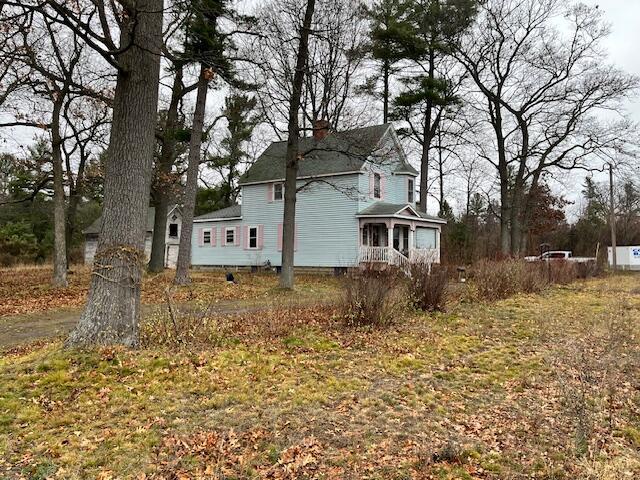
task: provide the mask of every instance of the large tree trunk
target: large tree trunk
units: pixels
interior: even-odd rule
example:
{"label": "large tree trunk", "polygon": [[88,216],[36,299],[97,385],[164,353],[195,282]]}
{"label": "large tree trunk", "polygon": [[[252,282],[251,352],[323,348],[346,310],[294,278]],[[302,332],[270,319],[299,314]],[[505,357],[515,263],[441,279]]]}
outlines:
{"label": "large tree trunk", "polygon": [[283,230],[280,287],[288,289],[292,289],[294,285],[294,258],[295,236],[295,223],[298,167],[299,157],[298,147],[299,143],[299,135],[298,112],[300,105],[302,88],[308,59],[308,42],[315,5],[315,0],[307,0],[305,15],[301,29],[291,96],[289,108],[288,135],[286,158]]}
{"label": "large tree trunk", "polygon": [[175,73],[171,99],[165,120],[160,157],[158,164],[157,180],[158,188],[154,188],[154,225],[151,254],[148,268],[150,272],[158,273],[164,270],[165,262],[167,216],[172,196],[166,184],[175,160],[176,140],[176,134],[175,130],[178,123],[178,109],[183,90],[182,79],[182,67],[178,65]]}
{"label": "large tree trunk", "polygon": [[506,156],[506,143],[502,129],[502,120],[501,105],[497,99],[489,100],[489,109],[492,119],[492,124],[496,136],[498,160],[498,174],[500,185],[500,253],[504,256],[510,255],[510,231],[511,209],[511,203],[509,183],[509,171]]}
{"label": "large tree trunk", "polygon": [[[432,99],[427,99],[426,103],[425,120],[422,147],[420,177],[420,210],[426,213],[428,204],[428,180],[431,145],[435,135],[435,131],[439,123],[439,115],[433,120],[434,107]],[[429,54],[429,69],[428,74],[431,81],[435,80],[435,51],[431,48]]]}
{"label": "large tree trunk", "polygon": [[182,224],[176,272],[174,283],[178,285],[190,284],[189,270],[191,261],[191,243],[193,228],[193,222],[196,199],[198,177],[203,129],[209,78],[210,74],[203,63],[201,67],[198,82],[196,103],[193,118],[190,142],[186,184],[183,203]]}
{"label": "large tree trunk", "polygon": [[67,287],[67,258],[66,237],[65,198],[63,174],[62,145],[62,139],[60,133],[60,116],[62,105],[62,95],[59,93],[59,98],[54,104],[51,127],[52,141],[53,178],[54,190],[54,248],[53,259],[54,269],[52,282],[55,287]]}
{"label": "large tree trunk", "polygon": [[135,42],[116,57],[121,68],[118,72],[113,107],[113,118],[105,168],[104,201],[101,230],[93,268],[87,304],[76,327],[67,341],[68,346],[86,346],[100,344],[123,344],[127,346],[137,346],[142,274],[144,259],[144,242],[155,139],[154,134],[157,114],[162,28],[163,0],[140,0],[136,3],[137,11],[121,29],[120,44],[127,47],[135,37]]}
{"label": "large tree trunk", "polygon": [[383,64],[383,123],[387,123],[389,115],[389,94],[390,96],[389,88],[390,72],[390,68],[389,61],[385,60]]}

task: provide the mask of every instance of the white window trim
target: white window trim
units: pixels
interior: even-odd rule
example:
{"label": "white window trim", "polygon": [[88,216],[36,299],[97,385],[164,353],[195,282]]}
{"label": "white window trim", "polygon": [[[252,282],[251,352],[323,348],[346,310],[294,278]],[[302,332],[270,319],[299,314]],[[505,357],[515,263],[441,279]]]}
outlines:
{"label": "white window trim", "polygon": [[[282,182],[275,182],[273,185],[272,196],[272,200],[275,202],[280,202],[284,200],[284,183]],[[282,190],[281,194],[281,198],[276,198],[276,186],[280,184]]]}
{"label": "white window trim", "polygon": [[[252,226],[247,226],[247,241],[246,245],[248,250],[258,250],[259,248],[259,226],[255,225],[250,225]],[[255,247],[251,247],[251,233],[250,235],[251,229],[255,229],[256,233],[256,245]]]}
{"label": "white window trim", "polygon": [[[235,244],[236,238],[236,227],[225,227],[224,230],[224,245],[227,246],[234,246]],[[231,231],[232,233],[233,231],[233,240],[230,242],[228,242],[228,238],[227,233]]]}
{"label": "white window trim", "polygon": [[[204,229],[203,232],[203,245],[212,245],[212,230],[210,229]],[[207,241],[206,236],[207,232],[209,235],[209,241]]]}

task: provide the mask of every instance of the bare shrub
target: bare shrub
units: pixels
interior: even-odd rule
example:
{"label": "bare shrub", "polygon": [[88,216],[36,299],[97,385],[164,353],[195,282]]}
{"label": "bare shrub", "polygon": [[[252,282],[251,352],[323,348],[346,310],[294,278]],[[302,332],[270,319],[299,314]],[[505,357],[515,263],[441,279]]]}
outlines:
{"label": "bare shrub", "polygon": [[444,311],[447,299],[446,294],[448,283],[448,269],[440,265],[430,265],[422,263],[416,263],[411,265],[408,287],[410,300],[413,306],[423,311],[433,312],[434,311]]}
{"label": "bare shrub", "polygon": [[545,288],[547,282],[539,265],[526,262],[522,260],[509,259],[498,261],[481,260],[472,266],[471,274],[478,296],[485,300],[497,300],[507,298],[518,293],[535,293]]}
{"label": "bare shrub", "polygon": [[377,269],[372,266],[367,266],[362,269],[350,273],[346,278],[344,290],[344,297],[341,308],[341,315],[347,326],[382,326],[390,324],[398,310],[399,304],[398,286],[401,283],[399,273],[392,269]]}
{"label": "bare shrub", "polygon": [[577,273],[576,263],[570,262],[563,260],[554,260],[545,262],[548,272],[548,278],[549,284],[567,285],[573,282],[578,278]]}

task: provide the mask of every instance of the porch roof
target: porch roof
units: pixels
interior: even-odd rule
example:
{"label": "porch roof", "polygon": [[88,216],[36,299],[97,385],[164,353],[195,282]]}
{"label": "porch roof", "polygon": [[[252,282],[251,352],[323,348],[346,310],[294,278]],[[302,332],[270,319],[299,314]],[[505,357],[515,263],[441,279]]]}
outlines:
{"label": "porch roof", "polygon": [[[424,212],[418,210],[410,204],[394,204],[383,202],[376,202],[376,203],[358,212],[356,216],[360,218],[387,218],[392,217],[397,218],[410,219],[416,221],[422,221],[426,222],[446,224],[446,220],[438,217],[428,215]],[[409,212],[404,211],[409,210]]]}

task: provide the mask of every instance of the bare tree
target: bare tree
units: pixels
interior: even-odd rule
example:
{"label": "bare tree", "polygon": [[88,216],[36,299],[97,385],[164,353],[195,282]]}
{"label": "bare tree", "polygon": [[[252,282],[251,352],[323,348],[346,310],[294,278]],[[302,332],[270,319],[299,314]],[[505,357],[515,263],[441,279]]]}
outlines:
{"label": "bare tree", "polygon": [[294,261],[295,227],[298,163],[300,159],[299,148],[299,111],[303,86],[308,59],[308,46],[315,5],[315,0],[307,0],[303,22],[297,29],[299,33],[296,61],[289,103],[288,135],[285,165],[283,234],[282,253],[282,269],[280,279],[280,284],[282,288],[292,289],[294,284]]}
{"label": "bare tree", "polygon": [[[486,159],[496,170],[500,188],[501,249],[504,254],[520,254],[524,249],[524,226],[528,222],[532,195],[544,174],[550,172],[592,168],[591,158],[621,150],[632,126],[623,116],[620,102],[638,87],[637,79],[603,63],[602,41],[608,33],[599,10],[581,4],[568,6],[560,0],[491,0],[482,4],[478,23],[457,55],[474,81],[479,93],[478,102],[482,103],[495,137],[496,155],[486,155]],[[555,23],[561,17],[565,18],[567,35],[560,32]],[[604,121],[597,115],[607,112],[614,120]]]}
{"label": "bare tree", "polygon": [[[357,88],[365,79],[363,67],[366,40],[365,23],[362,17],[354,14],[358,4],[347,0],[328,1],[322,0],[317,6],[309,39],[308,75],[304,79],[301,96],[300,127],[303,132],[311,132],[315,120],[327,120],[331,128],[335,130],[354,128],[369,123],[372,117],[367,101],[361,97],[354,101]],[[297,43],[292,41],[302,22],[305,9],[304,1],[288,0],[284,2],[271,2],[261,9],[259,15],[259,29],[262,35],[247,46],[247,56],[253,59],[253,67],[249,72],[252,83],[256,85],[258,105],[262,115],[279,139],[287,139],[288,131],[289,103],[291,96],[297,58]]]}
{"label": "bare tree", "polygon": [[64,1],[7,0],[1,13],[3,22],[7,16],[35,14],[75,34],[117,72],[117,81],[113,101],[113,119],[105,168],[104,205],[101,230],[86,307],[67,342],[68,346],[81,346],[118,343],[132,346],[137,344],[140,307],[140,289],[146,214],[148,205],[157,104],[162,30],[163,0],[145,0],[107,5],[104,1],[77,1],[71,6]]}

